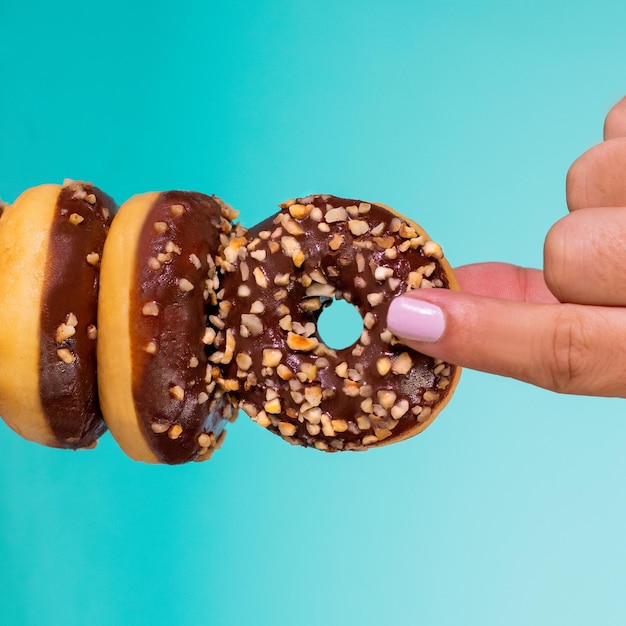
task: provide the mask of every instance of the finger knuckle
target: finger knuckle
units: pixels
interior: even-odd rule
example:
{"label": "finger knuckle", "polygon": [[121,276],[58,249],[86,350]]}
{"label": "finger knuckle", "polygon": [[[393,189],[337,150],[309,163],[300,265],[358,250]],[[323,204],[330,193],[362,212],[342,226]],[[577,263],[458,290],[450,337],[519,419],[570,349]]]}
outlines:
{"label": "finger knuckle", "polygon": [[552,341],[548,347],[549,351],[547,359],[547,372],[549,379],[546,386],[560,393],[567,393],[579,387],[581,379],[584,377],[588,361],[589,349],[589,337],[583,318],[577,311],[575,307],[564,305],[556,320],[553,330]]}

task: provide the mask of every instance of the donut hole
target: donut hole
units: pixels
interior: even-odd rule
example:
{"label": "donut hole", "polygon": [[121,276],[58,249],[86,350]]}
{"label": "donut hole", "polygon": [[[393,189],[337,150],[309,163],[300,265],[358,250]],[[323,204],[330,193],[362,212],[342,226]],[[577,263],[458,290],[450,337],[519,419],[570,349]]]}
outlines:
{"label": "donut hole", "polygon": [[363,331],[363,320],[357,308],[344,300],[333,299],[322,311],[317,323],[318,329],[318,333],[322,341],[330,348],[336,350],[340,350],[348,347],[356,343]]}

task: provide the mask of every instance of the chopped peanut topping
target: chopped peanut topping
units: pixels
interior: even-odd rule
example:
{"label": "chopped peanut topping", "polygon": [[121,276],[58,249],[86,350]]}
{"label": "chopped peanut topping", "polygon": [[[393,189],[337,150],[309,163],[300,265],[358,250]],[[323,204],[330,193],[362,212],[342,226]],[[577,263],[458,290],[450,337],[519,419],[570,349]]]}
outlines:
{"label": "chopped peanut topping", "polygon": [[404,352],[394,359],[391,369],[394,374],[404,375],[409,373],[409,372],[413,366],[413,362],[410,356],[407,352]]}
{"label": "chopped peanut topping", "polygon": [[176,386],[172,386],[169,390],[170,395],[175,399],[179,401],[183,401],[185,393],[182,387],[178,385],[174,385]]}
{"label": "chopped peanut topping", "polygon": [[343,244],[344,242],[344,237],[338,233],[335,233],[329,242],[329,248],[334,251],[338,250]]}
{"label": "chopped peanut topping", "polygon": [[284,437],[291,437],[296,434],[297,429],[295,425],[288,422],[278,422],[278,427],[280,434]]}
{"label": "chopped peanut topping", "polygon": [[202,339],[202,343],[206,345],[212,345],[215,340],[216,336],[216,332],[213,328],[207,327],[206,326]]}
{"label": "chopped peanut topping", "polygon": [[289,208],[289,212],[293,218],[298,219],[304,219],[310,215],[313,205],[292,204]]}
{"label": "chopped peanut topping", "polygon": [[87,254],[86,259],[87,263],[92,266],[97,266],[100,260],[100,256],[99,254],[95,252],[90,252],[92,253]]}
{"label": "chopped peanut topping", "polygon": [[157,302],[152,301],[143,305],[142,310],[142,314],[145,316],[150,316],[157,317],[160,311],[159,306]]}
{"label": "chopped peanut topping", "polygon": [[65,323],[58,326],[56,330],[55,337],[55,343],[61,343],[67,339],[75,335],[76,331],[75,326]]}
{"label": "chopped peanut topping", "polygon": [[272,349],[263,349],[263,355],[262,362],[263,366],[268,367],[277,367],[282,359],[282,354],[280,350]]}
{"label": "chopped peanut topping", "polygon": [[251,252],[250,251],[250,256],[256,260],[261,261],[261,262],[266,260],[267,254],[266,250],[255,250]]}
{"label": "chopped peanut topping", "polygon": [[286,231],[291,235],[295,236],[299,236],[303,235],[305,231],[302,228],[296,221],[289,219],[283,220],[283,225]]}
{"label": "chopped peanut topping", "polygon": [[208,433],[202,433],[197,437],[197,442],[199,446],[205,448],[210,448],[213,444],[213,440]]}
{"label": "chopped peanut topping", "polygon": [[392,432],[388,429],[374,429],[375,435],[378,440],[383,440],[387,438],[392,435]]}
{"label": "chopped peanut topping", "polygon": [[303,265],[305,260],[305,256],[303,252],[300,249],[293,253],[292,260],[295,266],[299,268]]}
{"label": "chopped peanut topping", "polygon": [[402,223],[399,229],[398,234],[404,239],[411,239],[417,237],[417,233],[414,228],[410,227],[406,223]]}
{"label": "chopped peanut topping", "polygon": [[146,343],[143,349],[147,353],[153,355],[157,354],[158,350],[158,344],[154,341],[149,341],[151,342]]}
{"label": "chopped peanut topping", "polygon": [[280,400],[277,398],[275,398],[265,403],[264,408],[265,412],[271,414],[280,414],[282,410]]}
{"label": "chopped peanut topping", "polygon": [[367,417],[362,415],[357,417],[357,424],[360,430],[369,430],[371,426],[370,419]]}
{"label": "chopped peanut topping", "polygon": [[327,437],[335,437],[335,432],[333,427],[331,418],[327,414],[323,413],[321,416],[321,420],[322,430],[323,434]]}
{"label": "chopped peanut topping", "polygon": [[371,397],[368,397],[363,400],[360,405],[361,410],[365,413],[370,414],[373,412],[373,401]]}
{"label": "chopped peanut topping", "polygon": [[252,359],[249,354],[244,352],[239,352],[236,357],[236,364],[241,370],[246,371],[251,367],[252,363]]}
{"label": "chopped peanut topping", "polygon": [[387,357],[382,357],[377,360],[376,365],[377,370],[380,375],[384,376],[391,371],[392,361]]}
{"label": "chopped peanut topping", "polygon": [[280,328],[286,331],[291,331],[292,329],[292,319],[291,315],[286,315],[279,320],[279,324]]}
{"label": "chopped peanut topping", "polygon": [[397,397],[394,391],[388,390],[380,390],[377,394],[378,401],[383,408],[387,410],[391,409],[394,405]]}
{"label": "chopped peanut topping", "polygon": [[260,335],[263,331],[263,325],[261,319],[257,315],[251,314],[242,314],[241,317],[242,326],[248,330],[251,335],[255,336]]}
{"label": "chopped peanut topping", "polygon": [[319,434],[321,430],[321,428],[319,424],[313,424],[308,422],[307,421],[306,426],[307,431],[310,435],[315,436]]}
{"label": "chopped peanut topping", "polygon": [[422,249],[423,253],[427,256],[439,259],[443,258],[443,254],[441,246],[435,242],[431,241],[424,242]]}
{"label": "chopped peanut topping", "polygon": [[270,419],[265,412],[266,411],[261,411],[253,418],[257,423],[259,425],[265,428],[269,427],[271,425],[271,421]]}
{"label": "chopped peanut topping", "polygon": [[179,289],[183,292],[189,292],[193,290],[194,289],[194,285],[189,280],[185,278],[181,278],[179,281]]}
{"label": "chopped peanut topping", "polygon": [[253,275],[256,283],[260,288],[264,289],[268,287],[268,282],[266,277],[263,271],[260,267],[255,267],[253,271]]}
{"label": "chopped peanut topping", "polygon": [[392,407],[390,411],[391,415],[394,419],[398,420],[404,416],[408,412],[409,408],[409,403],[407,399],[403,399]]}
{"label": "chopped peanut topping", "polygon": [[314,381],[317,376],[317,370],[318,370],[317,366],[311,363],[302,363],[300,370],[304,375],[306,380],[310,382]]}
{"label": "chopped peanut topping", "polygon": [[367,294],[367,299],[371,306],[376,306],[382,303],[384,299],[384,294],[379,292],[375,292],[373,293]]}
{"label": "chopped peanut topping", "polygon": [[168,437],[173,440],[174,440],[179,438],[183,431],[182,427],[180,425],[176,424],[171,426],[171,427],[168,431]]}
{"label": "chopped peanut topping", "polygon": [[324,218],[327,223],[334,223],[347,220],[349,216],[345,208],[341,207],[336,207],[338,208],[333,208],[327,211]]}
{"label": "chopped peanut topping", "polygon": [[345,420],[341,419],[333,419],[331,422],[333,430],[337,433],[338,432],[344,432],[348,430],[348,424]]}
{"label": "chopped peanut topping", "polygon": [[347,378],[348,376],[348,363],[344,361],[340,363],[335,367],[335,371],[337,375],[341,378]]}
{"label": "chopped peanut topping", "polygon": [[75,355],[74,355],[66,348],[62,348],[57,350],[57,355],[60,360],[67,364],[72,364],[76,359]]}
{"label": "chopped peanut topping", "polygon": [[288,380],[292,379],[294,375],[292,371],[286,366],[283,364],[279,364],[276,371],[279,377],[283,380]]}
{"label": "chopped peanut topping", "polygon": [[393,268],[382,266],[378,266],[374,272],[374,276],[377,281],[383,281],[393,276],[394,272]]}
{"label": "chopped peanut topping", "polygon": [[253,314],[262,314],[265,310],[265,306],[260,300],[256,300],[251,304],[250,309],[250,313]]}
{"label": "chopped peanut topping", "polygon": [[359,236],[363,235],[368,232],[369,228],[368,223],[364,220],[358,220],[352,219],[354,220],[349,220],[348,225],[349,229],[354,236]]}
{"label": "chopped peanut topping", "polygon": [[319,341],[315,338],[311,337],[302,337],[302,336],[292,332],[289,332],[287,338],[287,344],[290,349],[298,351],[309,352],[315,349],[319,345]]}
{"label": "chopped peanut topping", "polygon": [[317,385],[313,386],[305,387],[304,391],[304,395],[306,400],[310,405],[314,406],[318,406],[321,402],[323,397],[322,388]]}

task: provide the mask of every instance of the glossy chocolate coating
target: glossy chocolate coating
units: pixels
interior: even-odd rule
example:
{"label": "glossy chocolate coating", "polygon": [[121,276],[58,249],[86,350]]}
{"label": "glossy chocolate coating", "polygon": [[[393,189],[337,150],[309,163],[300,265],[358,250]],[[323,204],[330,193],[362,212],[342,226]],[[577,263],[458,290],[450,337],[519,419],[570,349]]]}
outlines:
{"label": "glossy chocolate coating", "polygon": [[[225,368],[225,378],[239,381],[241,405],[253,419],[290,442],[329,451],[349,449],[357,450],[401,439],[425,427],[450,392],[456,368],[416,352],[396,340],[386,328],[387,309],[393,297],[415,287],[450,287],[447,271],[439,260],[441,249],[390,210],[374,204],[328,196],[313,196],[283,205],[281,212],[249,230],[247,252],[235,270],[224,278],[224,300],[233,304],[225,323],[236,332],[236,356]],[[355,305],[366,325],[360,339],[353,346],[337,351],[326,348],[316,329],[321,310],[335,298],[342,298]],[[251,317],[251,309],[264,311]],[[385,359],[392,369],[385,373]],[[264,349],[268,359],[263,363]]]}
{"label": "glossy chocolate coating", "polygon": [[[97,303],[99,279],[99,260],[115,206],[112,199],[91,184],[71,183],[60,189],[52,227],[42,295],[39,375],[41,403],[46,417],[60,447],[69,448],[89,447],[106,429],[99,406],[96,375],[96,353]],[[76,319],[75,334],[61,341],[57,339],[57,329],[66,322],[71,313]],[[66,361],[59,358],[59,350],[66,355]],[[94,253],[99,257],[90,257],[90,263],[86,257]]]}
{"label": "glossy chocolate coating", "polygon": [[135,273],[136,289],[131,295],[130,310],[131,350],[134,402],[143,436],[161,463],[176,464],[193,460],[205,451],[197,438],[204,433],[215,441],[234,412],[231,399],[206,381],[208,349],[203,342],[206,327],[207,307],[215,306],[214,259],[219,247],[222,228],[221,206],[215,199],[196,192],[171,191],[159,194],[144,222],[137,246]]}

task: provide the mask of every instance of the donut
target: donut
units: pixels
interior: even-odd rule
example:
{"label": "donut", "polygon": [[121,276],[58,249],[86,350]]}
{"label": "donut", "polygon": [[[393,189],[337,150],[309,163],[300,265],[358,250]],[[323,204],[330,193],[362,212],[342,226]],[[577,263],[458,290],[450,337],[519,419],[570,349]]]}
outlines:
{"label": "donut", "polygon": [[[245,238],[233,239],[225,252],[235,260],[223,279],[223,306],[227,311],[224,328],[216,328],[218,345],[225,345],[227,331],[234,340],[234,354],[220,364],[226,384],[238,390],[241,407],[255,422],[291,443],[326,451],[364,450],[409,438],[425,429],[449,400],[461,373],[458,367],[415,352],[395,338],[386,327],[387,310],[392,298],[408,290],[422,288],[459,288],[439,246],[419,226],[384,205],[324,195],[315,195],[283,203],[278,213],[249,230]],[[356,307],[362,317],[363,329],[358,341],[345,349],[331,349],[319,335],[317,323],[322,310],[335,299],[343,299]]]}
{"label": "donut", "polygon": [[[448,402],[459,380],[461,368],[413,351],[389,331],[385,322],[390,301],[407,290],[429,288],[459,288],[441,248],[415,223],[383,205],[319,194],[281,203],[279,212],[247,231],[234,221],[238,213],[216,197],[189,191],[152,192],[134,196],[117,210],[113,200],[90,183],[67,181],[62,185],[42,185],[25,191],[11,206],[0,202],[0,415],[21,437],[48,446],[73,449],[93,447],[108,427],[123,451],[137,462],[176,464],[207,460],[221,444],[240,407],[253,421],[292,444],[326,451],[365,450],[404,440],[424,430]],[[353,305],[362,317],[359,339],[346,348],[331,348],[319,334],[318,321],[325,308],[340,298]]]}
{"label": "donut", "polygon": [[99,408],[96,372],[97,301],[101,257],[115,204],[111,198],[90,184],[68,181],[63,185],[46,184],[26,190],[12,205],[5,205],[0,214],[0,413],[9,427],[26,439],[51,447],[75,449],[93,447],[106,428]]}
{"label": "donut", "polygon": [[[114,220],[105,245],[101,270],[98,357],[100,398],[105,420],[115,440],[132,459],[149,463],[179,464],[194,460],[206,460],[221,444],[226,433],[225,425],[237,416],[236,403],[222,385],[220,371],[211,360],[215,332],[206,325],[209,317],[219,324],[220,308],[219,268],[216,262],[221,250],[238,231],[231,224],[237,213],[219,199],[194,192],[169,191],[135,195],[121,206]],[[227,338],[229,348],[233,340]]]}

